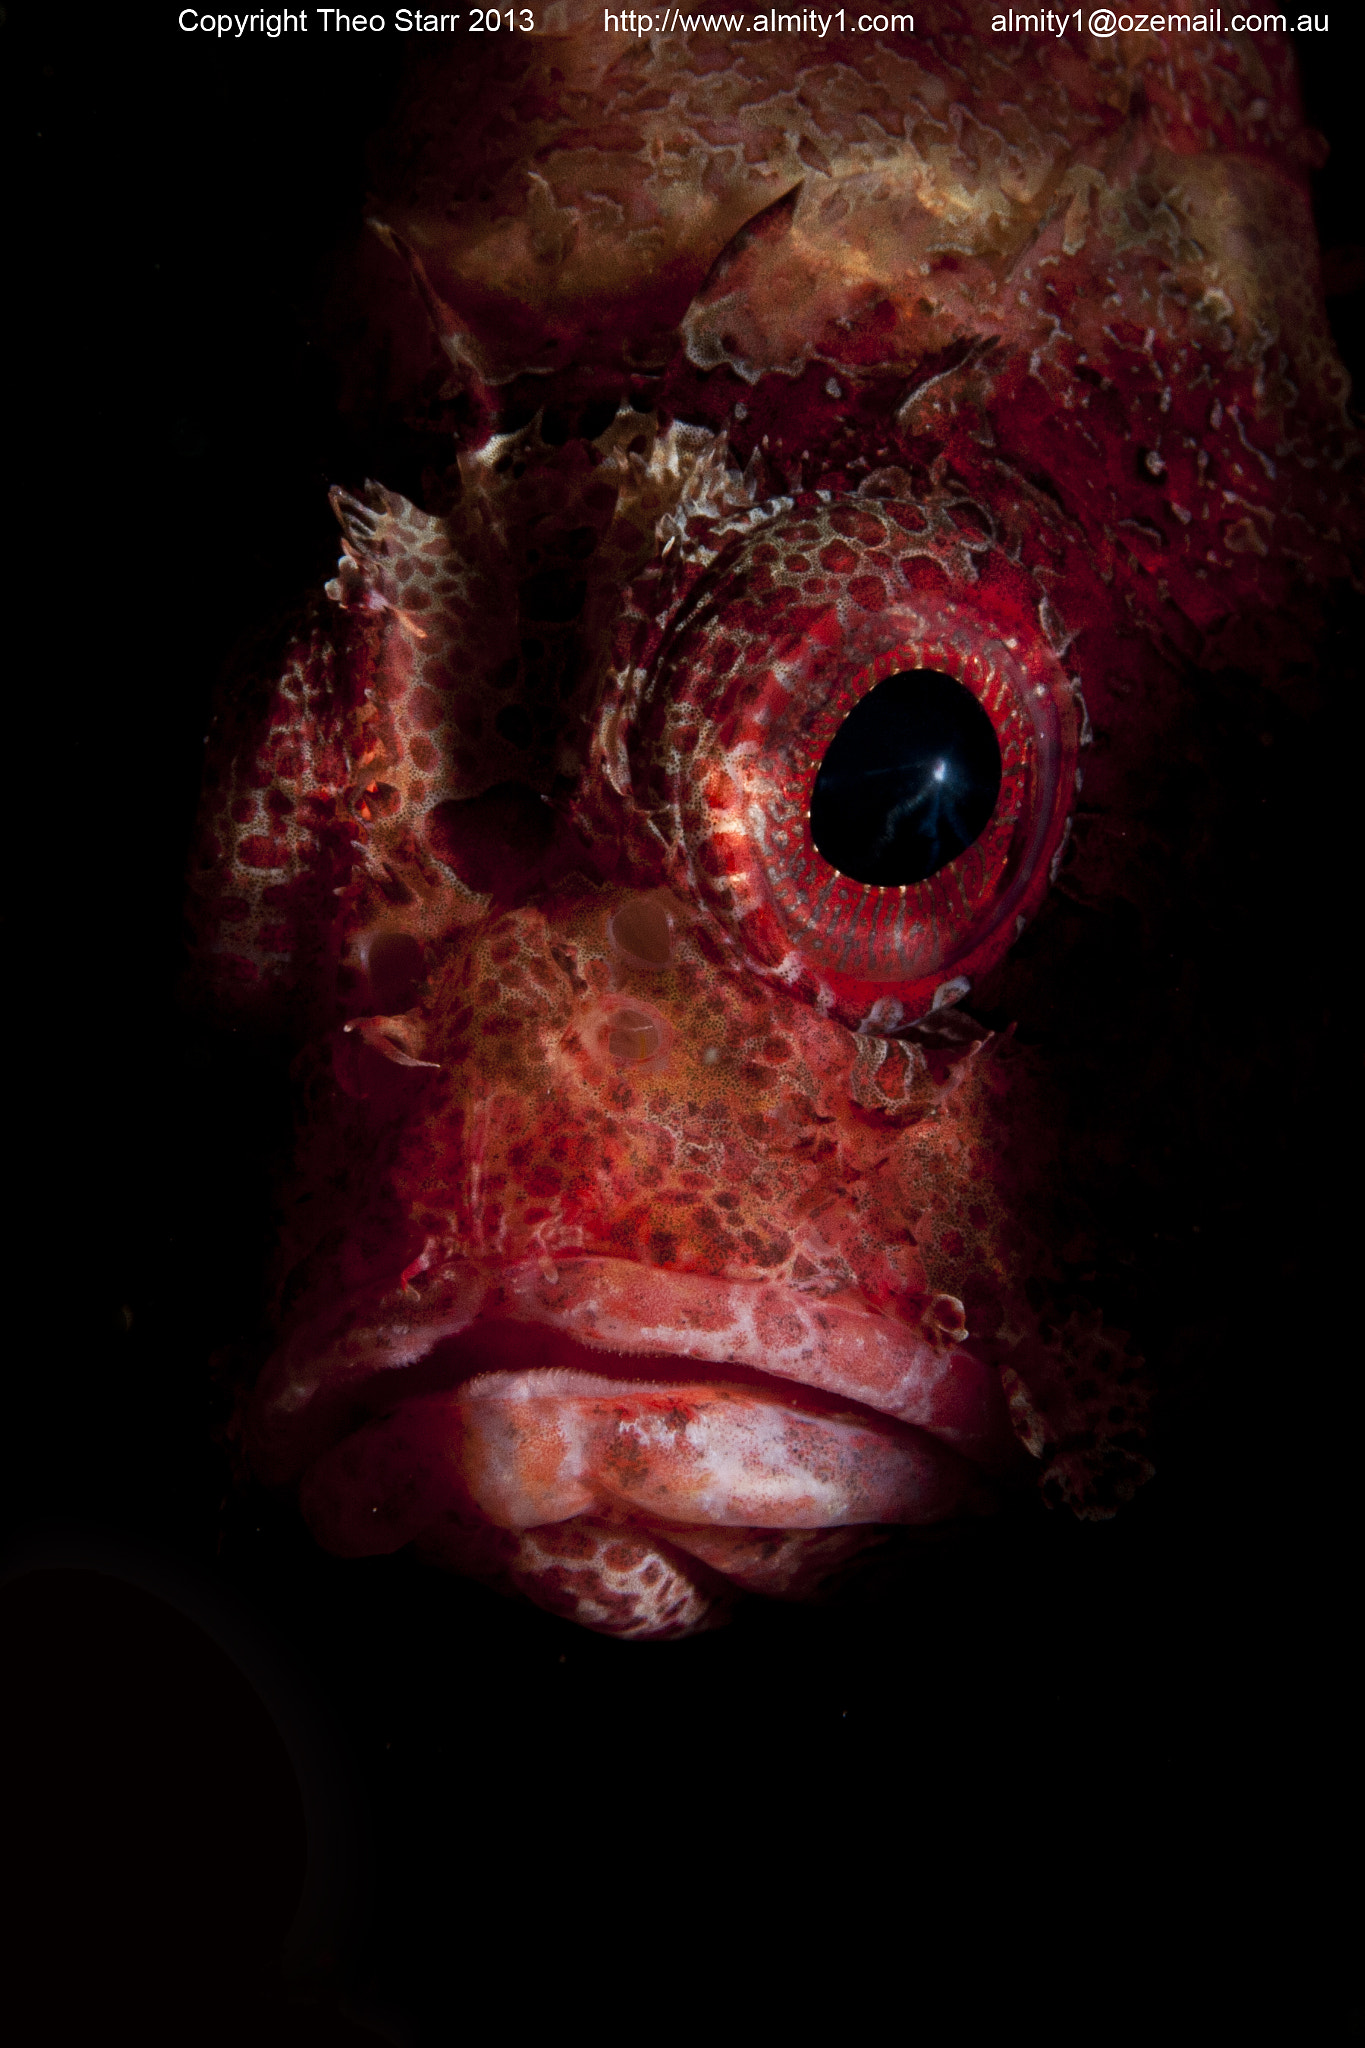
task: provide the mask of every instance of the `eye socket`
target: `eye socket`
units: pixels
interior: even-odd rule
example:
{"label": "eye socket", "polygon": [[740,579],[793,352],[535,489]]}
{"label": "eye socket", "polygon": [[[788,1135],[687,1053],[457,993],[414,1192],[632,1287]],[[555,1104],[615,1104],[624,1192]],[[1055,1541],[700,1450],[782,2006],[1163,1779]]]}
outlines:
{"label": "eye socket", "polygon": [[891,1032],[927,1013],[945,982],[968,983],[1003,956],[1045,893],[1075,787],[1079,696],[1040,625],[1041,592],[1029,573],[995,545],[988,511],[942,493],[916,504],[806,497],[726,547],[702,573],[680,569],[670,612],[657,582],[641,587],[636,611],[661,623],[605,692],[594,745],[605,785],[624,794],[642,832],[642,855],[661,847],[668,884],[711,910],[749,964],[856,1029]]}
{"label": "eye socket", "polygon": [[948,865],[980,837],[994,811],[1001,784],[1001,750],[988,714],[967,688],[940,670],[900,670],[880,682],[849,711],[825,754],[815,782],[810,811],[811,835],[816,849],[841,874],[866,884],[897,886],[921,882]]}

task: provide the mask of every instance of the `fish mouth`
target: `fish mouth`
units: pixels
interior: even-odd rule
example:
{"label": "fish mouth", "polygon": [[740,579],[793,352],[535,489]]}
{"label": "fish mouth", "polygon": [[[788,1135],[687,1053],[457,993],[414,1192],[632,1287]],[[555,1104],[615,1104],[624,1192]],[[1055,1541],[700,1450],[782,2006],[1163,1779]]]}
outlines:
{"label": "fish mouth", "polygon": [[488,1268],[467,1262],[409,1270],[398,1290],[334,1304],[304,1322],[265,1369],[248,1417],[248,1448],[264,1478],[302,1478],[305,1513],[324,1547],[350,1555],[397,1549],[451,1513],[509,1531],[603,1515],[659,1528],[830,1530],[865,1525],[919,1524],[993,1511],[1024,1457],[997,1373],[962,1343],[930,1342],[921,1328],[842,1297],[818,1297],[781,1282],[738,1281],[643,1266],[626,1259],[580,1256]]}

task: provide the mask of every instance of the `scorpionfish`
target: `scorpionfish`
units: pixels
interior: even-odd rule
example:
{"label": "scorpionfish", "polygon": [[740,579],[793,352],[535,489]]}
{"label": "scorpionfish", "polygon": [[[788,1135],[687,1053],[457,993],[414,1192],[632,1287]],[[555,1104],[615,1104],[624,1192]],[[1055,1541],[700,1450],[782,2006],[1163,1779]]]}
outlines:
{"label": "scorpionfish", "polygon": [[399,410],[448,451],[413,502],[377,481],[331,494],[343,544],[336,575],[228,688],[213,728],[191,883],[197,978],[220,1016],[293,1038],[300,1116],[276,1273],[273,1346],[241,1401],[239,1439],[259,1480],[296,1487],[309,1528],[335,1554],[416,1553],[608,1635],[660,1640],[712,1626],[742,1593],[799,1601],[827,1593],[900,1533],[1035,1499],[1083,1517],[1107,1517],[1148,1478],[1149,1378],[1134,1339],[1085,1294],[1106,1193],[1179,1106],[1135,1055],[1107,1074],[1102,1032],[1067,1032],[1079,922],[1122,900],[1136,958],[1213,825],[1199,734],[1219,677],[1272,691],[1350,578],[1362,520],[1348,384],[1326,325],[1307,181],[1323,145],[1303,124],[1291,51],[1274,35],[992,35],[953,4],[917,9],[914,34],[772,33],[763,15],[675,36],[606,32],[599,11],[561,0],[489,58],[424,54],[372,154],[372,195],[345,286],[360,306],[346,404]]}

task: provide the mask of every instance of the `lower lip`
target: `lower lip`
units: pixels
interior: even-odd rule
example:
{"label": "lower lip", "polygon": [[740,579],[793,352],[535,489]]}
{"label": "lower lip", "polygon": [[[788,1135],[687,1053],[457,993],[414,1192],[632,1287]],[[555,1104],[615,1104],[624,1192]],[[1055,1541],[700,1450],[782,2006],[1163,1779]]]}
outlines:
{"label": "lower lip", "polygon": [[[989,1510],[998,1503],[975,1466],[927,1432],[808,1388],[766,1380],[757,1372],[669,1357],[608,1358],[543,1327],[489,1321],[438,1353],[406,1380],[402,1404],[363,1426],[315,1462],[302,1484],[302,1507],[318,1540],[330,1551],[354,1556],[397,1550],[453,1511],[509,1531],[544,1526],[587,1515],[689,1527],[819,1530],[870,1524],[922,1524]],[[601,1368],[620,1365],[630,1376],[606,1377]]]}

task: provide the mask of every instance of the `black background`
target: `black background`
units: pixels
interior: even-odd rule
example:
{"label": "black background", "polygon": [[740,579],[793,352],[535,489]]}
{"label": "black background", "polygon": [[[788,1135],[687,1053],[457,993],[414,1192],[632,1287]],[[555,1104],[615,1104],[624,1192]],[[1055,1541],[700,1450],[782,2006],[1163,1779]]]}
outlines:
{"label": "black background", "polygon": [[[363,145],[397,81],[401,39],[219,42],[177,33],[170,7],[133,22],[18,7],[6,20],[13,532],[8,559],[8,1099],[13,1215],[4,1478],[10,1578],[1,1596],[12,1953],[0,1999],[21,2040],[446,2041],[475,2026],[776,2029],[778,2002],[828,1988],[840,2030],[872,2030],[881,2001],[937,2041],[987,2025],[1089,2042],[1131,2037],[1354,2039],[1344,1896],[1317,1884],[1347,1823],[1346,1480],[1324,1477],[1345,1432],[1351,1326],[1341,1076],[1354,1065],[1339,979],[1355,756],[1339,709],[1273,819],[1317,893],[1298,925],[1276,920],[1275,1000],[1299,1005],[1292,1114],[1277,1124],[1250,1236],[1151,1252],[1189,1293],[1198,1360],[1173,1374],[1160,1476],[1115,1523],[1083,1527],[1043,1514],[1009,1533],[926,1549],[838,1612],[756,1607],[728,1630],[676,1646],[619,1646],[395,1559],[343,1563],[317,1554],[285,1505],[228,1489],[211,1359],[252,1320],[288,1091],[277,1059],[218,1037],[177,1008],[181,878],[211,686],[232,645],[335,559],[327,486],[371,474],[415,494],[424,448],[365,440],[339,416],[314,317],[322,280],[365,195]],[[1332,39],[1300,39],[1310,115],[1334,142],[1317,190],[1324,247],[1352,242],[1363,181],[1344,23]],[[1360,382],[1360,279],[1331,306]],[[1246,1114],[1281,1083],[1259,1072]]]}

